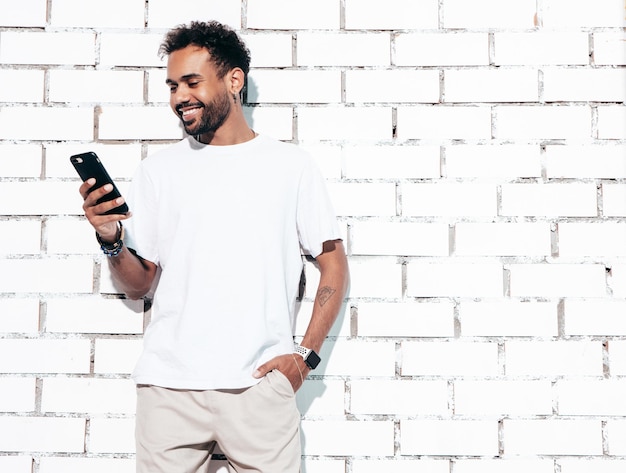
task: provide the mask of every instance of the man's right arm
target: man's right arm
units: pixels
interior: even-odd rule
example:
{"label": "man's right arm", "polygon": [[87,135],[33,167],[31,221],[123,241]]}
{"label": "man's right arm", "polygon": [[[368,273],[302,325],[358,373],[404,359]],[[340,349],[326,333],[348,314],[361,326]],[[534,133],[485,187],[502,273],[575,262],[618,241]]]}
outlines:
{"label": "man's right arm", "polygon": [[[131,214],[106,214],[107,211],[118,206],[123,202],[123,197],[98,204],[97,201],[113,189],[109,184],[89,193],[89,189],[96,183],[92,178],[82,184],[79,191],[84,200],[83,208],[86,217],[94,228],[101,241],[106,244],[113,244],[121,238],[121,221],[129,218]],[[132,299],[140,299],[148,293],[156,276],[157,268],[155,264],[140,257],[123,245],[121,252],[107,258],[114,278],[119,284],[128,297]]]}

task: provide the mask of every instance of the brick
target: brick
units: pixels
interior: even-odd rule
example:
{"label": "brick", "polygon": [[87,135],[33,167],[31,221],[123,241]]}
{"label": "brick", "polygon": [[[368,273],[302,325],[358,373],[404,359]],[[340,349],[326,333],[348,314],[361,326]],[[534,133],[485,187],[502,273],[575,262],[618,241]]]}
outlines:
{"label": "brick", "polygon": [[602,429],[600,420],[513,420],[505,419],[503,423],[504,439],[504,455],[602,455]]}
{"label": "brick", "polygon": [[141,339],[96,339],[95,344],[94,367],[94,373],[99,374],[109,374],[113,373],[120,374],[130,374],[133,370],[141,352],[143,345]]}
{"label": "brick", "polygon": [[29,455],[20,455],[18,456],[0,456],[0,470],[9,472],[14,473],[31,473],[33,465],[33,458]]}
{"label": "brick", "polygon": [[322,361],[320,365],[320,371],[326,375],[353,376],[393,376],[395,372],[395,343],[384,341],[350,341],[325,342],[320,354]]}
{"label": "brick", "polygon": [[558,414],[562,416],[574,415],[595,416],[624,416],[626,412],[626,406],[623,401],[626,397],[626,380],[559,380],[556,384],[556,391],[558,406]]}
{"label": "brick", "polygon": [[[370,102],[421,103],[438,103],[440,94],[439,73],[435,70],[415,70],[393,69],[391,70],[349,70],[345,72],[346,82],[346,101],[359,103]],[[393,84],[393,86],[384,86],[384,84]]]}
{"label": "brick", "polygon": [[603,255],[608,256],[626,256],[626,249],[623,242],[626,241],[626,225],[614,222],[590,223],[574,223],[564,222],[559,224],[558,228],[559,238],[559,256],[564,257],[574,257]]}
{"label": "brick", "polygon": [[507,376],[601,376],[603,371],[602,352],[601,342],[585,341],[506,341],[505,346],[505,367]]}
{"label": "brick", "polygon": [[244,107],[244,114],[248,122],[256,132],[274,137],[275,139],[289,141],[294,139],[293,120],[293,109],[290,107]]}
{"label": "brick", "polygon": [[[56,27],[81,27],[104,28],[143,28],[144,24],[144,13],[145,5],[143,0],[110,0],[106,2],[94,4],[90,9],[83,8],[82,0],[55,0],[50,17],[50,25]],[[124,14],[120,15],[121,10]]]}
{"label": "brick", "polygon": [[337,29],[340,24],[340,8],[338,0],[322,0],[311,3],[297,3],[286,0],[247,0],[247,27],[253,29],[273,29],[277,30],[310,29]]}
{"label": "brick", "polygon": [[128,458],[104,458],[92,457],[88,458],[72,457],[43,457],[39,459],[39,473],[83,473],[87,471],[91,473],[107,473],[114,471],[117,473],[135,473],[135,460]]}
{"label": "brick", "polygon": [[558,216],[563,217],[567,216],[574,217],[594,217],[598,215],[597,190],[595,184],[579,183],[570,183],[540,184],[525,183],[521,184],[502,184],[501,189],[501,215],[508,216],[536,216],[553,217]]}
{"label": "brick", "polygon": [[[46,144],[46,176],[57,178],[74,178],[78,184],[78,175],[69,161],[70,156],[88,151],[92,151],[97,154],[111,176],[119,186],[123,185],[123,181],[130,181],[141,161],[141,145],[135,144],[111,144],[90,143],[86,144]],[[78,191],[78,185],[75,190]]]}
{"label": "brick", "polygon": [[513,300],[499,300],[497,301],[461,301],[459,308],[459,314],[462,336],[467,337],[510,336],[522,336],[553,337],[558,335],[558,318],[556,303],[548,302],[525,302]]}
{"label": "brick", "polygon": [[417,146],[412,145],[390,146],[381,145],[375,146],[356,145],[343,147],[343,158],[345,162],[345,177],[351,179],[382,179],[439,178],[441,173],[440,168],[440,148],[436,146],[421,145]]}
{"label": "brick", "polygon": [[488,35],[484,33],[452,32],[429,32],[425,33],[398,33],[395,40],[395,57],[394,64],[400,66],[476,66],[489,64],[489,54]]}
{"label": "brick", "polygon": [[485,145],[455,144],[445,147],[445,173],[446,177],[459,178],[484,177],[490,178],[509,179],[524,177],[541,177],[542,166],[540,148],[535,145],[509,144]]}
{"label": "brick", "polygon": [[9,177],[40,178],[42,171],[42,151],[41,146],[33,144],[2,144],[0,147],[0,176],[5,177]]}
{"label": "brick", "polygon": [[626,22],[624,16],[624,6],[622,1],[618,0],[605,0],[601,2],[597,2],[593,0],[578,0],[574,2],[570,0],[551,0],[544,7],[542,14],[543,26],[550,29],[567,28],[594,27],[622,27],[626,26]]}
{"label": "brick", "polygon": [[498,0],[479,0],[470,3],[462,0],[447,0],[443,6],[443,28],[470,29],[485,29],[489,28],[508,29],[529,29],[535,26],[533,20],[536,9],[536,4],[534,0],[525,0],[509,3],[502,2]]}
{"label": "brick", "polygon": [[501,297],[503,293],[503,269],[500,263],[473,263],[442,261],[437,263],[410,262],[407,266],[407,295],[414,297]]}
{"label": "brick", "polygon": [[391,109],[387,107],[351,107],[329,106],[321,108],[302,107],[298,109],[298,138],[304,140],[377,140],[390,139],[392,135]]}
{"label": "brick", "polygon": [[0,33],[0,64],[62,65],[66,64],[79,65],[95,65],[95,33],[63,32],[5,31]]}
{"label": "brick", "polygon": [[607,274],[608,283],[613,296],[616,297],[622,297],[626,296],[626,265],[615,263],[611,265],[610,269]]}
{"label": "brick", "polygon": [[371,459],[365,460],[355,459],[352,463],[352,473],[378,473],[383,471],[386,473],[449,473],[450,469],[449,461],[441,459],[401,459],[381,460]]}
{"label": "brick", "polygon": [[34,299],[13,298],[9,299],[0,299],[0,332],[9,333],[36,333],[39,329],[39,299]]}
{"label": "brick", "polygon": [[[539,94],[538,70],[534,69],[511,68],[511,69],[453,69],[444,71],[445,97],[445,102],[459,103],[470,102],[537,102]],[[472,4],[472,8],[476,7]]]}
{"label": "brick", "polygon": [[626,302],[619,300],[610,300],[566,300],[564,306],[564,312],[565,316],[564,325],[564,331],[566,335],[609,335],[613,336],[626,335],[626,321],[624,317],[626,310]]}
{"label": "brick", "polygon": [[350,261],[350,298],[369,297],[394,298],[400,298],[402,294],[402,267],[394,261],[385,261],[369,260],[365,261]]}
{"label": "brick", "polygon": [[137,71],[63,70],[51,70],[49,74],[49,100],[53,102],[70,103],[78,103],[82,102],[93,103],[118,102],[123,103],[143,102],[143,71]]}
{"label": "brick", "polygon": [[[46,25],[46,20],[47,0],[23,0],[18,6],[9,2],[2,2],[0,5],[0,26],[7,27],[33,27]],[[2,471],[11,471],[7,469]]]}
{"label": "brick", "polygon": [[560,31],[556,32],[498,32],[494,33],[494,65],[524,65],[528,66],[539,65],[589,65],[589,53],[588,34],[583,32],[569,31],[570,32]]}
{"label": "brick", "polygon": [[581,101],[586,102],[623,102],[626,98],[626,70],[612,69],[580,69],[558,68],[551,67],[543,69],[543,99],[547,102]]}
{"label": "brick", "polygon": [[[99,64],[103,66],[128,66],[161,67],[165,66],[165,60],[160,58],[158,50],[163,39],[163,34],[143,33],[113,33],[105,32],[100,35],[100,51]],[[132,44],[132,48],[127,46]]]}
{"label": "brick", "polygon": [[496,128],[495,137],[499,139],[529,140],[536,139],[573,139],[580,140],[591,136],[591,113],[589,107],[576,105],[552,106],[533,106],[529,105],[515,106],[500,105],[495,107],[496,113]]}
{"label": "brick", "polygon": [[626,139],[626,107],[622,105],[616,105],[612,106],[609,105],[605,106],[598,106],[597,110],[598,118],[598,122],[597,126],[599,139],[611,139],[622,140]]}
{"label": "brick", "polygon": [[481,106],[417,106],[411,107],[399,106],[397,112],[397,135],[399,139],[424,139],[428,140],[467,139],[491,139],[491,111],[489,107]]}
{"label": "brick", "polygon": [[296,400],[299,412],[305,417],[328,416],[343,416],[345,413],[345,384],[343,380],[331,380],[327,379],[321,380],[317,380],[307,379],[303,385],[297,392]]}
{"label": "brick", "polygon": [[219,2],[206,2],[202,0],[181,0],[173,4],[168,0],[150,0],[148,7],[148,26],[151,28],[173,28],[180,24],[187,23],[192,19],[209,19],[218,21],[237,29],[241,27],[241,2],[238,0],[222,0]]}
{"label": "brick", "polygon": [[86,450],[90,453],[135,453],[135,420],[132,418],[93,418],[90,422],[90,434],[89,443]]}
{"label": "brick", "polygon": [[364,222],[354,222],[351,226],[351,251],[353,255],[387,255],[410,256],[447,256],[449,251],[448,234],[448,228],[447,224],[431,223],[415,223],[407,222],[403,223],[363,221]]}
{"label": "brick", "polygon": [[38,220],[0,220],[0,255],[23,254],[21,255],[32,254],[39,254],[41,243],[41,222]]}
{"label": "brick", "polygon": [[8,373],[88,373],[90,361],[90,341],[85,339],[0,339],[0,372]]}
{"label": "brick", "polygon": [[341,72],[329,70],[254,70],[249,74],[247,103],[291,103],[295,102],[306,103],[341,103]]}
{"label": "brick", "polygon": [[[371,456],[392,456],[394,451],[394,426],[392,421],[375,421],[367,422],[330,420],[310,421],[304,420],[301,424],[301,429],[306,440],[303,449],[304,455],[321,455],[330,456],[345,455],[360,456],[364,455]],[[338,442],[339,437],[342,441]]]}
{"label": "brick", "polygon": [[498,359],[498,348],[497,343],[485,342],[462,342],[458,341],[450,342],[418,342],[408,341],[401,344],[402,376],[495,376],[499,374]]}
{"label": "brick", "polygon": [[396,213],[396,187],[394,183],[328,183],[328,189],[336,214],[340,216],[346,215],[355,216],[394,216]]}
{"label": "brick", "polygon": [[[87,293],[92,291],[93,262],[86,258],[68,258],[59,260],[51,259],[0,259],[0,292],[19,293],[61,293],[66,292]],[[62,279],[58,275],[63,275]]]}
{"label": "brick", "polygon": [[296,62],[298,66],[386,66],[390,65],[390,35],[382,33],[318,33],[310,33],[305,32],[297,34],[296,55]]}
{"label": "brick", "polygon": [[[56,254],[89,255],[98,256],[101,254],[99,246],[95,238],[93,227],[85,220],[75,220],[51,218],[46,223],[46,234],[47,254]],[[67,235],[73,235],[70,240]]]}
{"label": "brick", "polygon": [[402,216],[426,216],[449,217],[462,216],[466,217],[493,216],[497,215],[497,194],[495,186],[490,184],[460,183],[422,183],[416,184],[408,183],[402,185]]}
{"label": "brick", "polygon": [[[310,458],[303,457],[303,459],[300,471],[310,473],[344,473],[346,468],[345,460],[334,460]],[[215,473],[222,473],[219,471]],[[227,471],[226,469],[223,473]]]}
{"label": "brick", "polygon": [[617,179],[626,178],[626,148],[622,145],[549,145],[545,147],[546,174],[548,178],[576,178],[580,179],[591,178],[598,178]]}
{"label": "brick", "polygon": [[0,450],[7,452],[18,451],[56,452],[79,453],[83,452],[85,427],[85,420],[78,418],[42,417],[19,417],[8,416],[0,418]]}
{"label": "brick", "polygon": [[130,379],[104,379],[55,377],[53,378],[44,378],[43,382],[41,408],[42,412],[106,414],[134,414],[136,401],[135,396],[135,385]]}
{"label": "brick", "polygon": [[346,29],[396,30],[403,29],[438,29],[438,0],[427,0],[419,2],[408,0],[394,0],[384,3],[373,0],[345,0],[345,17]]}
{"label": "brick", "polygon": [[551,254],[551,248],[550,227],[548,223],[456,223],[455,228],[455,255],[460,256],[547,256]]}
{"label": "brick", "polygon": [[526,473],[530,472],[537,473],[554,473],[554,461],[551,459],[515,459],[509,458],[507,459],[460,459],[455,461],[455,473]]}
{"label": "brick", "polygon": [[514,297],[605,297],[607,293],[607,288],[604,264],[523,264],[512,264],[508,266],[510,274],[510,294]]}
{"label": "brick", "polygon": [[106,299],[99,297],[90,297],[79,299],[48,299],[47,304],[46,328],[47,332],[84,333],[139,334],[143,332],[143,300]]}
{"label": "brick", "polygon": [[618,31],[598,31],[593,33],[593,60],[596,65],[626,65],[626,48],[624,48],[624,41],[626,41],[626,33]]}
{"label": "brick", "polygon": [[454,336],[454,308],[452,304],[447,302],[427,303],[393,303],[363,302],[358,304],[358,315],[357,330],[359,336],[368,337],[450,337]]}
{"label": "brick", "polygon": [[0,90],[0,102],[25,103],[42,103],[44,96],[44,71],[31,69],[4,69],[0,71],[0,83],[4,85]]}
{"label": "brick", "polygon": [[[350,413],[358,415],[363,414],[376,414],[413,415],[417,412],[421,415],[448,415],[447,391],[448,387],[445,381],[384,380],[355,380],[350,383],[351,401]],[[376,393],[375,397],[371,393]]]}
{"label": "brick", "polygon": [[485,381],[479,380],[455,380],[454,385],[454,411],[455,415],[485,417],[506,415],[506,417],[552,415],[552,404],[551,383],[547,380],[526,380],[522,381],[494,380]]}
{"label": "brick", "polygon": [[601,189],[603,200],[602,214],[606,217],[613,217],[626,216],[626,186],[622,184],[616,184],[602,183]]}
{"label": "brick", "polygon": [[609,455],[626,455],[626,422],[623,420],[608,420],[606,429],[608,434],[608,451]]}
{"label": "brick", "polygon": [[94,113],[92,109],[88,108],[71,107],[65,108],[39,107],[25,106],[27,107],[0,107],[0,139],[15,140],[91,140],[93,137]]}
{"label": "brick", "polygon": [[402,455],[486,455],[492,456],[498,454],[498,426],[496,421],[470,420],[402,420],[400,424],[401,450]]}
{"label": "brick", "polygon": [[586,473],[592,471],[595,473],[619,473],[623,472],[626,465],[626,461],[619,459],[581,459],[563,458],[559,460],[561,473]]}
{"label": "brick", "polygon": [[243,34],[241,35],[250,51],[251,59],[251,68],[278,67],[289,67],[293,65],[292,35],[290,33],[272,32],[272,34]]}
{"label": "brick", "polygon": [[0,389],[3,394],[0,400],[0,412],[30,412],[35,410],[35,396],[36,382],[35,378],[0,378]]}
{"label": "brick", "polygon": [[100,140],[123,140],[138,139],[175,140],[183,137],[179,120],[169,107],[161,106],[148,107],[144,106],[104,106],[99,117],[99,123],[97,135]]}
{"label": "brick", "polygon": [[169,104],[170,96],[170,91],[165,82],[167,75],[166,69],[158,69],[154,68],[147,71],[148,83],[148,95],[147,99],[150,104]]}
{"label": "brick", "polygon": [[610,371],[613,376],[620,375],[626,375],[626,341],[621,341],[613,340],[608,343],[609,361]]}

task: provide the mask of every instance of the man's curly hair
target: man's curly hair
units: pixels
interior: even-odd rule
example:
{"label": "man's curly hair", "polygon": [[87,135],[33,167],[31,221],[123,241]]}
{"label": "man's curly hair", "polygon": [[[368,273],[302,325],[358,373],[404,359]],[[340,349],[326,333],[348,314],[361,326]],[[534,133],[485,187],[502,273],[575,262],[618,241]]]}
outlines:
{"label": "man's curly hair", "polygon": [[187,25],[180,25],[167,33],[160,47],[159,51],[162,57],[191,45],[207,48],[212,60],[216,67],[219,79],[224,77],[226,73],[236,67],[242,68],[247,77],[250,63],[250,53],[247,47],[234,30],[216,21],[202,22],[194,21]]}

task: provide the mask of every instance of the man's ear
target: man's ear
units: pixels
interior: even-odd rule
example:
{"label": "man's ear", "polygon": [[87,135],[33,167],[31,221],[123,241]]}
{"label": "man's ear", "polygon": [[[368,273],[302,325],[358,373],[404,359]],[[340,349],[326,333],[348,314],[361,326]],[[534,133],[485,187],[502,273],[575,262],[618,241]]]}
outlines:
{"label": "man's ear", "polygon": [[234,94],[239,95],[245,84],[245,73],[241,68],[235,67],[229,73],[229,77],[231,90],[230,91]]}

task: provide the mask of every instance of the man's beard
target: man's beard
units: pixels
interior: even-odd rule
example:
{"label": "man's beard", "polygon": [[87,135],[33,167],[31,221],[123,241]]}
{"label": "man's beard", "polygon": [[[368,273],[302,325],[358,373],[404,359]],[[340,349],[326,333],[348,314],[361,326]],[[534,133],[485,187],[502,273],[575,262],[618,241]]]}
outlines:
{"label": "man's beard", "polygon": [[[184,127],[186,133],[193,136],[197,136],[207,133],[213,133],[223,125],[230,112],[231,104],[227,94],[221,94],[212,101],[206,104],[201,102],[180,104],[176,107]],[[201,118],[198,120],[187,122],[183,119],[180,113],[180,107],[198,106],[202,108]]]}

